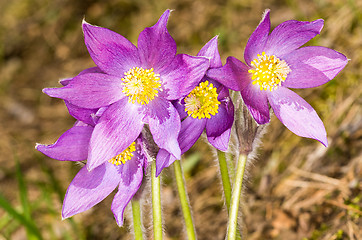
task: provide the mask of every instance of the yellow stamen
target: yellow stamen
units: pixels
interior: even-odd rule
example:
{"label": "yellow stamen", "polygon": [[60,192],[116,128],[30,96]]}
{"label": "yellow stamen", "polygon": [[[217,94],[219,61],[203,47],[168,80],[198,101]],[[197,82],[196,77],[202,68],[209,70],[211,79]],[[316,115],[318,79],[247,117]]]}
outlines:
{"label": "yellow stamen", "polygon": [[160,81],[159,74],[154,73],[153,68],[149,69],[145,69],[137,67],[132,67],[129,71],[124,73],[125,75],[121,80],[123,81],[122,84],[124,87],[122,91],[125,95],[129,97],[129,102],[134,103],[136,102],[143,105],[147,104],[151,101],[158,96],[158,92],[161,91],[161,85]]}
{"label": "yellow stamen", "polygon": [[122,152],[116,156],[109,160],[109,162],[118,166],[119,165],[124,164],[133,157],[133,153],[136,149],[135,146],[135,142],[133,142],[129,147]]}
{"label": "yellow stamen", "polygon": [[207,118],[211,118],[211,115],[215,115],[218,111],[218,108],[220,103],[217,98],[218,97],[217,88],[214,87],[212,83],[206,81],[201,83],[195,88],[191,92],[184,100],[185,102],[185,110],[187,114],[194,118],[200,118],[198,119]]}
{"label": "yellow stamen", "polygon": [[276,89],[280,86],[282,82],[284,82],[287,76],[291,71],[287,63],[283,60],[281,60],[273,55],[270,56],[265,54],[263,51],[261,56],[259,53],[257,56],[259,58],[252,60],[251,64],[254,68],[247,71],[252,74],[252,80],[253,80],[252,84],[258,84],[261,90],[267,90],[272,91]]}

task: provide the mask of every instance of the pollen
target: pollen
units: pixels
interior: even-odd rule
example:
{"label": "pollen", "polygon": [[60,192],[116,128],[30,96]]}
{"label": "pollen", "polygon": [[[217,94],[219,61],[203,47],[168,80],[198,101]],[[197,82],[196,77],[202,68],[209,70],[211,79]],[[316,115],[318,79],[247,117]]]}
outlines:
{"label": "pollen", "polygon": [[252,84],[257,84],[260,88],[260,90],[267,90],[272,91],[278,88],[284,82],[291,70],[288,65],[284,60],[281,60],[273,55],[270,56],[262,52],[262,55],[258,54],[256,59],[251,62],[253,69],[249,69],[248,72],[252,74],[252,80],[253,80]]}
{"label": "pollen", "polygon": [[125,95],[129,97],[128,101],[131,103],[136,103],[143,105],[147,104],[151,101],[158,96],[159,91],[161,91],[161,87],[160,76],[159,74],[154,73],[153,68],[149,69],[145,69],[137,67],[132,67],[129,71],[124,73],[124,77],[121,80],[124,87],[122,91]]}
{"label": "pollen", "polygon": [[136,149],[135,146],[135,142],[133,142],[129,147],[119,154],[108,161],[111,163],[118,166],[119,165],[124,164],[133,157],[133,153]]}
{"label": "pollen", "polygon": [[217,98],[218,97],[217,88],[214,87],[212,83],[206,81],[201,83],[197,87],[192,90],[188,96],[184,98],[185,104],[185,110],[189,116],[200,119],[205,118],[211,118],[211,115],[215,115],[218,111],[218,108],[220,103]]}

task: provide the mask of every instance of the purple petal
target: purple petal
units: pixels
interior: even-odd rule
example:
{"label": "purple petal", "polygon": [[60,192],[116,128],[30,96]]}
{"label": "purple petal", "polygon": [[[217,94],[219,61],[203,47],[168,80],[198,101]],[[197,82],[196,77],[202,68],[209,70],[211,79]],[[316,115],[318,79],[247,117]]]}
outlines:
{"label": "purple petal", "polygon": [[222,63],[218,49],[218,36],[216,36],[213,38],[207,43],[204,46],[199,52],[197,55],[198,56],[202,56],[210,58],[210,68],[213,68],[222,67]]}
{"label": "purple petal", "polygon": [[137,158],[133,157],[132,159],[128,161],[123,165],[121,166],[122,168],[121,180],[119,184],[118,191],[114,197],[111,209],[114,214],[116,221],[119,226],[123,226],[124,211],[129,202],[141,186],[142,181],[143,177],[143,161],[139,161]]}
{"label": "purple petal", "polygon": [[79,75],[72,80],[67,86],[60,88],[49,88],[43,89],[43,92],[52,97],[60,98],[69,101],[70,103],[83,108],[97,108],[101,107],[106,106],[119,100],[125,95],[122,92],[122,83],[120,78],[109,75],[98,73],[90,73],[88,74]]}
{"label": "purple petal", "polygon": [[103,72],[112,75],[117,76],[121,76],[131,68],[141,65],[138,54],[138,49],[130,42],[122,36],[108,29],[92,25],[84,21],[82,22],[83,30],[85,41],[88,51],[94,62]]}
{"label": "purple petal", "polygon": [[258,124],[264,124],[269,122],[270,120],[269,107],[268,105],[266,91],[261,91],[257,85],[249,84],[241,93],[243,99],[251,114],[255,120]]}
{"label": "purple petal", "polygon": [[59,80],[59,83],[64,86],[68,85],[73,79],[74,78],[67,78]]}
{"label": "purple petal", "polygon": [[220,101],[224,101],[225,99],[229,99],[230,101],[230,98],[229,89],[223,85],[222,85],[216,81],[215,81],[211,79],[206,79],[211,83],[216,87],[217,87],[218,97],[216,98]]}
{"label": "purple petal", "polygon": [[137,104],[127,103],[128,99],[125,98],[113,104],[103,113],[94,129],[91,139],[90,144],[89,156],[87,164],[88,170],[92,170],[106,161],[116,156],[126,149],[139,135],[143,127],[143,123],[142,121],[143,115],[139,113]]}
{"label": "purple petal", "polygon": [[89,172],[85,166],[80,170],[71,183],[67,190],[63,204],[62,215],[63,219],[70,217],[76,214],[87,210],[100,202],[108,196],[117,186],[120,181],[121,177],[117,170],[116,166],[112,164],[108,163],[102,165],[90,172]]}
{"label": "purple petal", "polygon": [[278,118],[288,129],[294,133],[299,136],[311,138],[315,139],[319,141],[326,146],[328,145],[327,141],[326,132],[323,123],[315,111],[307,102],[292,91],[283,87],[281,87],[268,94],[268,98],[271,106],[273,109],[275,114]]}
{"label": "purple petal", "polygon": [[346,57],[342,54],[338,52],[328,48],[316,46],[312,46],[308,47],[304,47],[296,50],[291,53],[285,56],[284,59],[290,67],[291,71],[288,75],[286,80],[283,84],[283,86],[291,88],[307,88],[316,87],[321,85],[331,80],[344,68],[348,61]]}
{"label": "purple petal", "polygon": [[282,23],[275,28],[270,35],[266,44],[264,51],[269,55],[275,55],[280,58],[298,48],[319,34],[323,27],[324,22],[321,18],[317,20],[312,22],[303,22],[294,20],[290,20]]}
{"label": "purple petal", "polygon": [[80,72],[78,75],[80,75],[88,73],[103,73],[101,69],[97,67],[92,67],[87,69],[86,69]]}
{"label": "purple petal", "polygon": [[149,110],[147,114],[149,127],[155,142],[159,147],[165,149],[175,156],[179,160],[181,157],[181,151],[179,145],[177,141],[178,135],[180,131],[181,124],[178,112],[170,102],[161,98],[157,98],[148,104]]}
{"label": "purple petal", "polygon": [[264,13],[261,21],[256,29],[252,34],[249,39],[245,48],[244,57],[245,60],[248,65],[255,59],[257,58],[257,54],[260,54],[264,48],[265,45],[268,38],[268,35],[270,31],[270,11],[268,8]]}
{"label": "purple petal", "polygon": [[204,57],[195,57],[184,54],[178,54],[173,60],[163,71],[159,73],[161,78],[164,89],[164,93],[168,100],[176,100],[181,98],[185,96],[193,90],[198,84],[205,74],[209,66],[209,60]]}
{"label": "purple petal", "polygon": [[162,72],[172,61],[176,54],[176,44],[174,40],[169,33],[167,29],[167,22],[170,14],[170,10],[166,10],[155,25],[149,28],[145,28],[140,34],[138,40],[138,45],[139,53],[143,68],[154,68],[155,72]]}
{"label": "purple petal", "polygon": [[229,129],[228,129],[220,135],[215,137],[211,137],[209,136],[207,137],[210,144],[214,146],[216,148],[222,151],[227,151],[230,137],[231,129],[230,127]]}
{"label": "purple petal", "polygon": [[181,126],[181,130],[178,139],[179,145],[180,143],[181,152],[182,154],[189,150],[199,138],[204,130],[206,125],[207,119],[196,119],[190,116],[188,117],[182,121]]}
{"label": "purple petal", "polygon": [[[80,72],[78,75],[80,75],[88,73],[102,73],[102,71],[97,67],[92,67],[87,69],[86,69]],[[68,85],[73,79],[74,78],[66,78],[68,79],[63,79],[58,82],[64,86]]]}
{"label": "purple petal", "polygon": [[156,177],[158,177],[160,173],[161,173],[163,169],[170,166],[176,159],[174,156],[167,151],[163,149],[160,149],[156,157]]}
{"label": "purple petal", "polygon": [[185,110],[185,105],[181,103],[181,100],[173,102],[173,104],[179,114],[181,120],[182,120],[188,116],[187,112]]}
{"label": "purple petal", "polygon": [[36,149],[46,155],[54,159],[64,161],[77,161],[86,160],[88,156],[88,149],[89,143],[93,129],[93,127],[89,126],[74,126],[68,130],[62,135],[60,137],[54,144],[50,145],[45,145],[37,144]]}
{"label": "purple petal", "polygon": [[246,87],[246,85],[248,85],[251,80],[250,73],[248,73],[248,69],[249,69],[246,65],[239,60],[233,57],[228,57],[227,60],[226,64],[222,67],[221,68],[209,69],[207,72],[207,77],[208,77],[217,81],[222,84],[228,88],[229,88],[236,91],[240,91]]}
{"label": "purple petal", "polygon": [[218,113],[217,113],[209,119],[206,120],[206,133],[208,137],[215,137],[219,136],[228,129],[230,129],[233,123],[234,119],[234,108],[233,104],[230,99],[231,98],[228,98],[221,102],[219,106]]}
{"label": "purple petal", "polygon": [[74,118],[90,125],[94,125],[94,121],[93,117],[95,113],[96,115],[97,109],[91,109],[81,108],[75,105],[74,105],[67,101],[65,101],[65,103],[71,116],[75,117]]}

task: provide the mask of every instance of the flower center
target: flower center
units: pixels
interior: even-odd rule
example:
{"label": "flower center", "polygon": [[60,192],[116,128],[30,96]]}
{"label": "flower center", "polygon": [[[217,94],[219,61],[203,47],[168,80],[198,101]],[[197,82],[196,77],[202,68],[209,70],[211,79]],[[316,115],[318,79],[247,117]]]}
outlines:
{"label": "flower center", "polygon": [[207,81],[200,83],[197,87],[192,90],[188,96],[184,98],[185,104],[185,109],[186,113],[194,118],[198,118],[200,119],[205,118],[211,118],[211,115],[215,115],[218,111],[218,108],[220,103],[217,98],[218,97],[217,88],[214,87],[212,83]]}
{"label": "flower center", "polygon": [[161,91],[161,85],[159,75],[154,73],[153,68],[149,69],[145,69],[137,67],[132,67],[129,71],[124,73],[125,76],[121,79],[123,81],[122,84],[124,87],[122,91],[125,95],[129,97],[129,102],[134,103],[136,102],[143,105],[147,104],[151,101],[158,96],[158,92]]}
{"label": "flower center", "polygon": [[268,90],[272,91],[276,89],[280,86],[282,82],[284,82],[287,76],[291,71],[287,63],[283,60],[281,60],[273,55],[270,56],[265,54],[265,52],[262,52],[262,55],[258,54],[258,58],[253,60],[251,64],[254,68],[247,71],[252,74],[252,80],[253,80],[252,84],[258,84],[261,90]]}
{"label": "flower center", "polygon": [[129,147],[122,152],[116,156],[109,160],[109,162],[118,166],[119,165],[124,164],[133,157],[133,153],[136,149],[135,146],[135,142],[133,142]]}

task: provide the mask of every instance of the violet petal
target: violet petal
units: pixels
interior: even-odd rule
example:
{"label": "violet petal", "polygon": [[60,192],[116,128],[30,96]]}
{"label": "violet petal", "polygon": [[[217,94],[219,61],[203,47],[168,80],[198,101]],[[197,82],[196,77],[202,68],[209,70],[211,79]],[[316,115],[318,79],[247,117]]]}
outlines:
{"label": "violet petal", "polygon": [[[80,75],[88,73],[102,73],[102,71],[97,67],[92,67],[87,69],[86,69],[80,72],[78,75]],[[73,77],[71,78],[62,79],[58,82],[64,86],[68,85],[73,79]]]}
{"label": "violet petal", "polygon": [[201,56],[208,57],[210,60],[210,68],[213,68],[222,67],[222,63],[218,49],[218,36],[216,36],[213,38],[203,46],[203,47],[199,52],[197,55],[197,56]]}
{"label": "violet petal", "polygon": [[156,98],[148,104],[148,110],[147,114],[149,127],[155,142],[159,147],[165,149],[174,155],[179,160],[181,156],[181,151],[178,143],[177,138],[179,134],[181,126],[179,115],[177,111],[172,104],[168,101],[164,99],[160,98]]}
{"label": "violet petal", "polygon": [[264,124],[269,122],[270,120],[269,107],[268,105],[266,91],[270,90],[262,91],[259,89],[258,85],[253,85],[251,82],[241,93],[243,99],[251,114],[255,120],[258,124]]}
{"label": "violet petal", "polygon": [[176,159],[174,156],[164,149],[160,149],[156,157],[156,177],[158,177],[160,173],[161,173],[163,169],[170,166]]}
{"label": "violet petal", "polygon": [[230,129],[233,123],[234,119],[234,108],[233,104],[230,99],[225,100],[227,101],[222,101],[220,105],[219,106],[218,113],[217,113],[209,119],[207,119],[206,124],[206,133],[208,137],[216,137],[220,135],[228,129]]}
{"label": "violet petal", "polygon": [[143,123],[142,121],[143,115],[138,110],[138,106],[135,104],[128,103],[128,99],[125,98],[113,104],[103,113],[95,127],[91,139],[90,143],[89,156],[87,164],[88,170],[92,170],[106,161],[116,156],[126,149],[139,135],[143,127]]}
{"label": "violet petal", "polygon": [[144,29],[140,34],[138,40],[138,46],[139,54],[142,64],[143,68],[154,68],[155,73],[159,73],[171,63],[176,54],[176,44],[174,40],[169,33],[167,29],[167,22],[170,14],[170,10],[166,10],[155,25],[151,27]]}
{"label": "violet petal", "polygon": [[86,160],[88,156],[88,149],[89,143],[93,129],[93,127],[89,126],[74,126],[61,135],[59,139],[55,143],[51,145],[47,145],[37,144],[36,149],[49,157],[57,160],[66,161],[79,161]]}
{"label": "violet petal", "polygon": [[205,128],[207,120],[206,118],[202,119],[196,119],[190,116],[188,117],[182,121],[181,126],[181,130],[178,138],[178,142],[180,143],[181,152],[182,154],[189,150],[199,138]]}
{"label": "violet petal", "polygon": [[83,22],[83,31],[84,35],[85,43],[87,47],[88,51],[94,62],[103,72],[112,75],[122,77],[125,72],[134,67],[140,66],[140,62],[138,54],[138,50],[132,43],[122,36],[108,29],[92,25],[84,21]]}
{"label": "violet petal", "polygon": [[70,115],[74,117],[74,118],[90,125],[94,125],[94,121],[92,116],[97,113],[97,109],[92,109],[82,108],[70,103],[71,102],[65,101],[64,101],[68,109]]}
{"label": "violet petal", "polygon": [[291,131],[297,135],[302,137],[306,137],[315,139],[319,141],[326,146],[328,145],[325,129],[323,123],[319,117],[314,109],[303,99],[295,93],[289,89],[282,87],[280,87],[272,92],[268,93],[268,97],[270,104],[273,109],[275,114],[282,123]]}
{"label": "violet petal", "polygon": [[324,22],[321,18],[312,22],[305,22],[293,20],[290,20],[282,23],[275,28],[270,35],[264,49],[261,50],[260,55],[263,50],[269,55],[275,55],[280,58],[298,48],[319,34],[323,27]]}
{"label": "violet petal", "polygon": [[312,46],[308,47],[304,47],[296,50],[289,54],[284,57],[284,59],[288,64],[291,70],[282,86],[292,88],[310,88],[319,86],[331,80],[344,68],[348,61],[346,57],[342,54],[338,52],[328,48],[317,46]]}
{"label": "violet petal", "polygon": [[114,197],[111,208],[116,220],[117,224],[121,227],[123,225],[124,213],[126,207],[141,185],[143,177],[143,169],[142,162],[135,158],[133,158],[122,165],[122,169],[121,180],[118,187],[118,191]]}
{"label": "violet petal", "polygon": [[173,104],[179,114],[181,120],[182,120],[188,116],[187,112],[185,110],[185,105],[181,103],[181,99],[180,101],[174,101]]}
{"label": "violet petal", "polygon": [[239,60],[233,57],[228,57],[226,63],[223,67],[219,68],[209,69],[205,75],[210,78],[215,80],[222,84],[228,88],[236,91],[240,91],[244,89],[248,85],[251,80],[250,73],[248,73],[248,67],[243,63]]}
{"label": "violet petal", "polygon": [[121,79],[110,75],[98,73],[89,73],[76,76],[67,86],[60,88],[47,88],[43,89],[43,92],[52,97],[60,98],[66,100],[75,105],[84,108],[97,108],[101,107],[106,106],[121,99],[124,95],[122,91]]}
{"label": "violet petal", "polygon": [[257,58],[257,54],[261,54],[262,49],[263,50],[269,35],[270,29],[270,11],[268,8],[263,15],[261,22],[259,24],[248,40],[248,41],[245,48],[244,54],[244,58],[247,64],[250,65],[250,64],[253,60]]}
{"label": "violet petal", "polygon": [[178,54],[173,60],[170,65],[161,72],[159,72],[162,83],[164,90],[163,94],[165,94],[166,99],[171,100],[176,100],[186,96],[189,93],[196,87],[205,74],[205,73],[209,66],[209,60],[204,57],[195,57],[184,54]]}
{"label": "violet petal", "polygon": [[85,166],[80,170],[71,183],[67,190],[64,200],[63,204],[62,215],[63,219],[70,217],[78,213],[85,211],[89,209],[100,202],[104,199],[116,188],[120,181],[121,176],[119,174],[115,165],[108,163],[100,166],[89,172]]}
{"label": "violet petal", "polygon": [[226,152],[228,148],[231,131],[231,128],[228,129],[220,135],[215,137],[208,136],[207,138],[211,145],[212,145],[216,148],[220,150]]}

